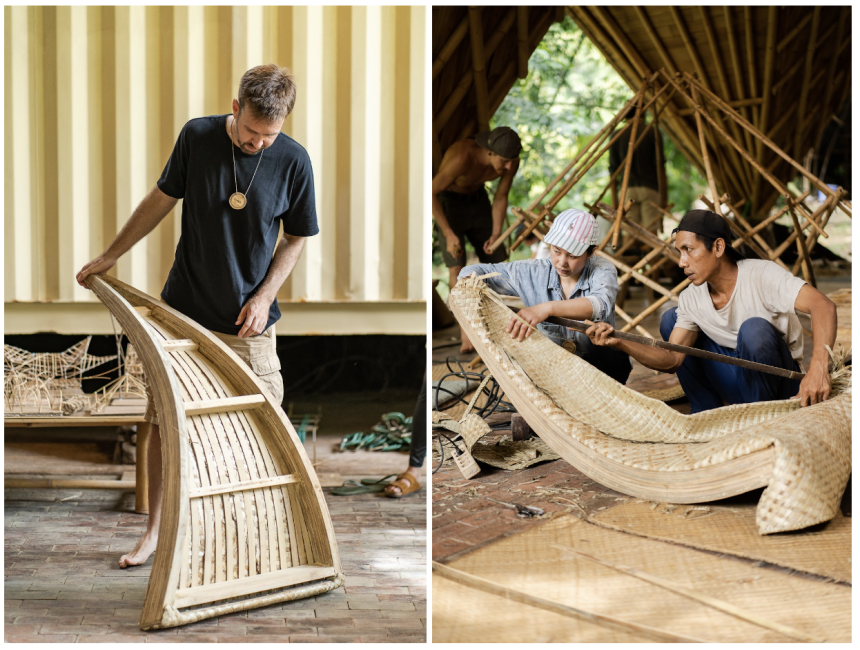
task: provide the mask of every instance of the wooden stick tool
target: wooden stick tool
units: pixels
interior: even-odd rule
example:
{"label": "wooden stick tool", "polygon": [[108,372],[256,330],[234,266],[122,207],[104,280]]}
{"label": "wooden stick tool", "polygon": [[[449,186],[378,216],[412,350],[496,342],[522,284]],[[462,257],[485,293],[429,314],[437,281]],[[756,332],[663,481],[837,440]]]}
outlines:
{"label": "wooden stick tool", "polygon": [[[701,358],[712,360],[791,379],[801,380],[806,374],[798,372],[719,354],[691,347],[674,344],[642,336],[627,333],[616,330],[612,336],[619,339],[638,343],[649,346],[682,353]],[[582,321],[556,317],[547,317],[546,322],[563,326],[578,331],[585,332],[591,325]],[[520,310],[514,307],[510,308],[515,312]]]}

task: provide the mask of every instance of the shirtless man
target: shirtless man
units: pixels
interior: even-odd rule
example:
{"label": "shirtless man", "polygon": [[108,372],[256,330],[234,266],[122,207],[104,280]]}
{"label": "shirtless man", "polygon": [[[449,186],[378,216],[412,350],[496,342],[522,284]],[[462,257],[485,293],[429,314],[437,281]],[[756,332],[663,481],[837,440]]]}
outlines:
{"label": "shirtless man", "polygon": [[[454,143],[446,152],[432,183],[432,213],[443,244],[442,258],[449,270],[450,288],[456,284],[459,273],[466,264],[465,237],[470,240],[481,263],[499,263],[508,259],[504,244],[491,253],[490,246],[501,235],[508,204],[508,195],[519,164],[521,145],[519,136],[510,127],[498,127],[491,131],[479,133],[476,137],[464,139]],[[485,187],[485,183],[500,178],[491,206]],[[461,330],[461,352],[472,352],[475,348]]]}

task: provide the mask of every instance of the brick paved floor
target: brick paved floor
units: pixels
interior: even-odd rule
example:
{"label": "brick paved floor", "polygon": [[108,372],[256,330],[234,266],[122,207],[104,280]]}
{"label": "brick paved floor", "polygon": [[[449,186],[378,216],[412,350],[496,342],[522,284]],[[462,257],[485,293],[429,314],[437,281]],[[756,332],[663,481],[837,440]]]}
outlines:
{"label": "brick paved floor", "polygon": [[133,494],[104,490],[35,490],[5,489],[5,642],[424,642],[426,638],[426,506],[423,493],[399,501],[370,494],[337,498],[325,490],[343,563],[346,584],[330,594],[229,615],[173,629],[144,632],[137,627],[152,561],[140,568],[120,570],[116,563],[121,554],[131,549],[145,527],[145,517],[131,512]]}

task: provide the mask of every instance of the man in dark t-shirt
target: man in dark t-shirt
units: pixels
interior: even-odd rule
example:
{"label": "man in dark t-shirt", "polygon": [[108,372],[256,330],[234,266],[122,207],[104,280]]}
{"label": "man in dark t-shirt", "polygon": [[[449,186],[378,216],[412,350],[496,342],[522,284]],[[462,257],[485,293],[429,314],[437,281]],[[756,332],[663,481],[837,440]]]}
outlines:
{"label": "man in dark t-shirt", "polygon": [[[279,130],[292,110],[297,92],[290,71],[272,64],[254,67],[243,75],[231,114],[192,119],[184,126],[156,187],[149,192],[105,252],[82,268],[76,279],[83,287],[86,276],[108,272],[125,252],[150,233],[182,198],[181,237],[161,298],[170,306],[200,323],[234,350],[258,376],[278,404],[283,400],[283,385],[275,345],[274,324],[281,316],[275,295],[296,264],[304,244],[304,238],[318,234],[312,168],[306,150]],[[145,533],[133,551],[119,559],[120,567],[143,564],[156,547],[161,503],[161,444],[157,416],[151,399],[144,419],[152,424],[148,462],[150,515]],[[283,224],[283,237],[278,238],[279,225]]]}

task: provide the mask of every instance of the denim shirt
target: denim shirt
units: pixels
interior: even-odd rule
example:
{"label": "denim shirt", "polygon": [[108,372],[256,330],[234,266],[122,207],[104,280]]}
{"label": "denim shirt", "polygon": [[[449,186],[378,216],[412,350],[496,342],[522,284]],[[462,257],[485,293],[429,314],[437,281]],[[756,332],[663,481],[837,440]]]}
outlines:
{"label": "denim shirt", "polygon": [[[464,267],[458,278],[468,277],[474,272],[479,276],[496,272],[502,275],[484,280],[490,288],[500,295],[519,296],[527,308],[545,302],[586,297],[592,304],[593,311],[591,320],[605,322],[615,327],[614,310],[618,290],[617,271],[610,261],[593,254],[588,260],[571,295],[564,297],[558,273],[554,269],[551,259],[535,259],[495,264],[478,264]],[[575,331],[559,325],[543,322],[536,327],[559,346],[566,339],[574,340],[580,356],[591,348],[593,344],[584,333]]]}

